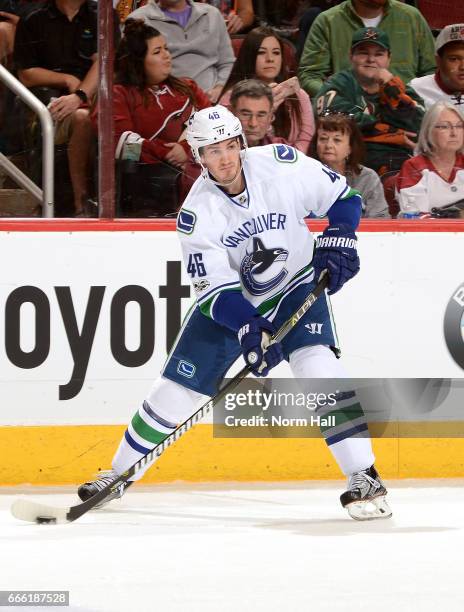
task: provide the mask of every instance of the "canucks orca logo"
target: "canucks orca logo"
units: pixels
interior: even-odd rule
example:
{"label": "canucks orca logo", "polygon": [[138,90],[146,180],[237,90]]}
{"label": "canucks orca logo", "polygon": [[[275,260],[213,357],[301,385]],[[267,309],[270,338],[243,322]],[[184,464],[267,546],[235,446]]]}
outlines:
{"label": "canucks orca logo", "polygon": [[288,256],[288,251],[282,248],[273,248],[267,249],[260,238],[253,238],[253,249],[251,253],[246,255],[241,262],[240,271],[243,284],[250,294],[255,295],[262,295],[273,289],[284,279],[288,272],[280,263],[286,261]]}

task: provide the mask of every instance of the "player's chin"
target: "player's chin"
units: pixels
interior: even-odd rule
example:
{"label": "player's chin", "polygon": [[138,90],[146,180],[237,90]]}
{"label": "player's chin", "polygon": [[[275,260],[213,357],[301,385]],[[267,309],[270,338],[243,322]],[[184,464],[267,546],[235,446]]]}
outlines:
{"label": "player's chin", "polygon": [[218,173],[217,180],[221,183],[226,183],[231,181],[235,178],[236,174],[236,172],[224,172],[222,173]]}

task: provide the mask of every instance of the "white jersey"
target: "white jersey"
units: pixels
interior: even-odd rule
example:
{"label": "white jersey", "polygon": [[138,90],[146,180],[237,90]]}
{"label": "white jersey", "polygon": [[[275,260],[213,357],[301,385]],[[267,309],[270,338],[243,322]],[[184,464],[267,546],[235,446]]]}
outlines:
{"label": "white jersey", "polygon": [[192,280],[199,306],[204,314],[214,319],[214,303],[222,291],[241,289],[243,296],[257,308],[262,315],[272,319],[282,299],[298,285],[312,280],[314,275],[311,263],[314,240],[303,219],[311,213],[322,218],[337,199],[349,193],[345,178],[313,159],[306,156],[288,145],[276,144],[248,149],[243,166],[246,187],[242,194],[231,197],[209,180],[201,177],[195,182],[179,213],[177,225],[182,246],[184,261]]}
{"label": "white jersey", "polygon": [[424,100],[426,111],[435,103],[439,101],[446,101],[455,106],[457,110],[464,114],[464,93],[460,94],[459,92],[451,93],[446,93],[439,85],[436,78],[436,73],[413,79],[409,84],[422,98]]}

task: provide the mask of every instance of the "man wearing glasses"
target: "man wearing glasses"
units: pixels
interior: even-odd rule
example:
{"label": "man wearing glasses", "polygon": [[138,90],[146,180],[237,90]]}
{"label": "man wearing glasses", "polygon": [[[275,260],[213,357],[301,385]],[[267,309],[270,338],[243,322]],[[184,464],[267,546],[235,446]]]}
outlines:
{"label": "man wearing glasses", "polygon": [[253,79],[249,79],[238,82],[233,88],[230,99],[231,112],[241,120],[247,142],[249,147],[271,144],[288,144],[285,139],[274,135],[272,130],[273,112],[273,94],[271,89],[268,85],[261,81]]}

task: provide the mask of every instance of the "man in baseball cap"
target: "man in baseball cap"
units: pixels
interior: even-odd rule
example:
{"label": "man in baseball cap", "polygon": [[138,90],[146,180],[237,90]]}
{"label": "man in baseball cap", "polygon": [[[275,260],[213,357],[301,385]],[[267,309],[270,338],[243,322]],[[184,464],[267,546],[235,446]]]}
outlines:
{"label": "man in baseball cap", "polygon": [[435,74],[413,79],[410,84],[419,94],[423,98],[427,109],[439,100],[446,100],[457,107],[464,114],[464,23],[452,24],[444,27],[436,39],[435,46],[437,69]]}
{"label": "man in baseball cap", "polygon": [[386,32],[375,27],[366,27],[355,31],[352,38],[351,51],[360,44],[375,44],[385,49],[390,53],[390,43],[388,34]]}
{"label": "man in baseball cap", "polygon": [[375,27],[365,27],[353,32],[350,55],[351,69],[338,72],[331,76],[323,85],[316,98],[316,106],[318,114],[333,113],[342,113],[351,115],[361,129],[366,147],[366,165],[381,174],[386,172],[399,170],[402,164],[412,153],[423,114],[423,102],[414,90],[406,86],[400,77],[390,72],[390,39],[386,32]]}
{"label": "man in baseball cap", "polygon": [[[433,73],[435,69],[434,40],[429,26],[421,12],[409,3],[393,0],[345,0],[333,2],[331,8],[320,13],[314,21],[306,38],[299,63],[298,77],[301,87],[313,98],[317,95],[327,78],[331,75],[349,68],[349,53],[353,34],[362,26],[375,26],[388,34],[392,51],[391,64],[391,71],[406,83],[417,77]],[[456,5],[462,6],[462,0],[455,0]]]}

